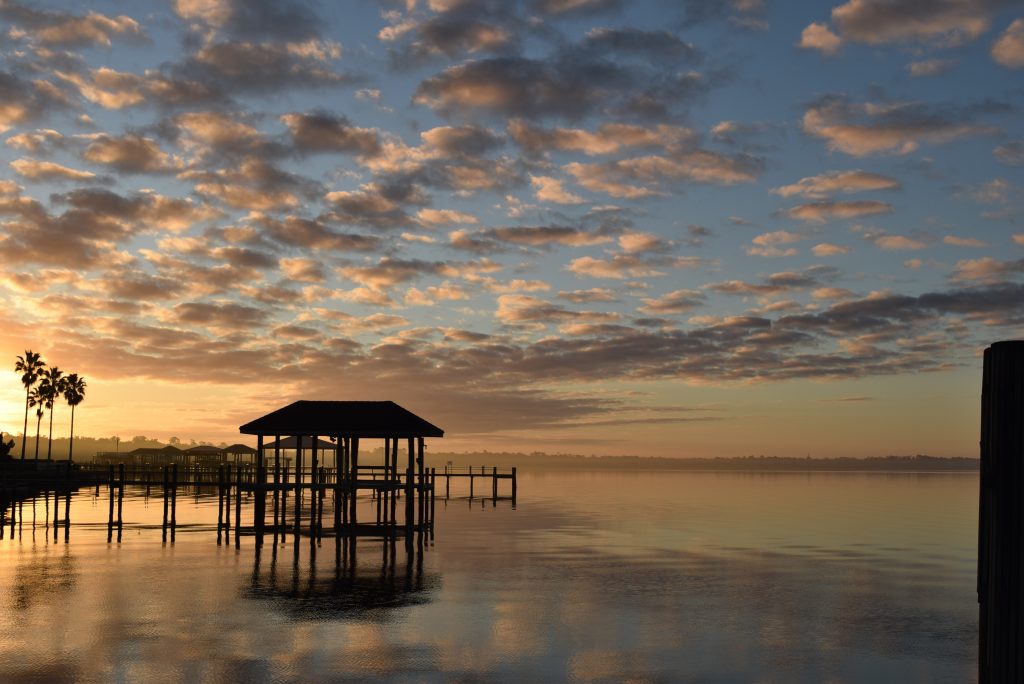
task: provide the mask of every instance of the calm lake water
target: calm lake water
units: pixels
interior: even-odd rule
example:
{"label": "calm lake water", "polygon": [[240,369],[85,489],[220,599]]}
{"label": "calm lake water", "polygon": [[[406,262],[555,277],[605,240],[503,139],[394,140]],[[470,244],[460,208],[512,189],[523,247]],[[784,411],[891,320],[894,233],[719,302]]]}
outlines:
{"label": "calm lake water", "polygon": [[880,682],[976,682],[977,612],[975,581],[978,476],[974,474],[783,474],[604,472],[519,474],[519,504],[438,500],[435,539],[409,562],[400,542],[392,564],[381,541],[359,539],[355,564],[337,561],[335,540],[266,543],[257,559],[252,538],[241,538],[241,549],[215,542],[216,500],[179,494],[176,542],[161,543],[162,501],[137,495],[125,499],[123,541],[106,544],[107,493],[84,489],[72,499],[70,542],[54,541],[42,500],[24,505],[13,534],[9,520],[0,544],[0,682],[348,682],[386,678],[393,681]]}

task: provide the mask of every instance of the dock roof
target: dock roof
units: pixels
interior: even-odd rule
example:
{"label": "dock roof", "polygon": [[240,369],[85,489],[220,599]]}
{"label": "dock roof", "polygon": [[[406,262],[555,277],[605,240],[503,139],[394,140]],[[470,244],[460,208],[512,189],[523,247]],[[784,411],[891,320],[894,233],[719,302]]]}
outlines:
{"label": "dock roof", "polygon": [[315,435],[357,437],[443,437],[443,430],[391,401],[318,401],[300,400],[240,426],[240,433],[263,435]]}
{"label": "dock roof", "polygon": [[[276,447],[286,450],[293,450],[297,448],[298,444],[298,438],[294,436],[290,436],[277,440],[272,440],[264,444],[264,450],[272,450]],[[329,449],[331,450],[335,449],[336,444],[332,442],[317,438],[317,448],[321,450]],[[308,436],[303,441],[303,449],[311,449],[312,443]],[[251,453],[255,454],[257,450],[253,449]]]}

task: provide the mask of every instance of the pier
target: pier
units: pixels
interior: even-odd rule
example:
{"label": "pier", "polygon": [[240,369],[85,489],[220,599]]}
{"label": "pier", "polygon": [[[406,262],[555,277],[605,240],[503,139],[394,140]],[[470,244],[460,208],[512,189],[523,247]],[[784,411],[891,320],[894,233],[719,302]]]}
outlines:
{"label": "pier", "polygon": [[[201,450],[149,449],[142,454],[123,454],[128,463],[113,463],[110,453],[98,462],[75,464],[65,461],[39,462],[8,462],[0,474],[0,523],[13,525],[16,515],[13,505],[7,520],[7,504],[44,494],[62,502],[65,517],[53,519],[55,540],[60,527],[67,539],[70,527],[69,510],[72,491],[93,487],[97,498],[104,486],[107,499],[107,542],[123,541],[123,500],[128,487],[162,499],[161,539],[173,542],[177,531],[177,495],[217,496],[216,542],[240,545],[242,537],[253,537],[258,547],[268,536],[276,540],[286,535],[318,541],[326,537],[352,538],[366,536],[411,541],[414,535],[433,537],[437,498],[447,501],[454,497],[495,504],[501,499],[517,503],[517,468],[482,467],[425,467],[425,437],[442,437],[443,431],[391,402],[299,402],[285,407],[240,427],[240,432],[257,436],[257,448],[249,450],[247,462],[236,456],[232,462],[213,462],[213,448],[202,450],[201,457],[189,458],[188,452]],[[381,463],[360,464],[360,445],[383,442]]]}

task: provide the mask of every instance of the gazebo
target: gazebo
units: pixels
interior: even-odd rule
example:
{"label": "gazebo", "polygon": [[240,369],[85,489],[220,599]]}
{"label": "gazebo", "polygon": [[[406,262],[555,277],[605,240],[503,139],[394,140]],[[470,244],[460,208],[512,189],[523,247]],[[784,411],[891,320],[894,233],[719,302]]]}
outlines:
{"label": "gazebo", "polygon": [[[419,490],[419,519],[423,521],[425,484],[424,459],[425,437],[443,437],[443,430],[391,401],[315,401],[301,400],[283,407],[239,427],[241,434],[255,435],[257,439],[257,467],[261,480],[267,473],[264,437],[272,437],[274,484],[279,484],[280,451],[288,445],[295,449],[296,486],[300,488],[307,472],[313,487],[318,487],[320,437],[330,438],[337,468],[336,486],[349,493],[347,517],[354,526],[356,515],[356,495],[359,489],[371,489],[391,499],[391,523],[395,523],[395,493],[404,486],[406,501],[405,525],[408,532],[413,527],[416,495]],[[376,478],[381,466],[359,466],[360,439],[384,439],[383,479]],[[399,440],[407,441],[407,466],[403,477],[398,466]],[[312,456],[308,471],[304,464],[304,452],[307,448]],[[373,479],[359,477],[361,472],[373,471]],[[294,444],[282,440],[282,435],[294,439]],[[336,524],[339,512],[336,506]]]}

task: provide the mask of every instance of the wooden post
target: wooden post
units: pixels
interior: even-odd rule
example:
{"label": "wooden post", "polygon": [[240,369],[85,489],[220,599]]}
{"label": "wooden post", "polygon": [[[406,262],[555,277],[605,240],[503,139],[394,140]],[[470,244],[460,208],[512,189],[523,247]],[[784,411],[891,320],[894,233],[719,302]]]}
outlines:
{"label": "wooden post", "polygon": [[497,467],[493,467],[492,474],[492,506],[496,505],[496,503],[498,496],[498,482]]}
{"label": "wooden post", "polygon": [[350,452],[349,456],[351,476],[349,523],[353,528],[353,533],[357,522],[357,505],[358,483],[358,473],[359,437],[352,437],[350,441]]}
{"label": "wooden post", "polygon": [[414,495],[413,484],[415,455],[414,450],[414,438],[408,438],[408,461],[406,473],[405,491],[406,501],[405,526],[407,535],[411,533],[414,513]]}
{"label": "wooden post", "polygon": [[513,507],[516,503],[517,493],[517,471],[516,467],[512,467],[512,501]]}
{"label": "wooden post", "polygon": [[121,537],[123,525],[123,519],[122,515],[123,507],[123,501],[125,481],[125,466],[123,463],[119,465],[119,474],[120,484],[118,488],[117,514],[118,536],[118,541],[121,542]]}
{"label": "wooden post", "polygon": [[301,520],[301,489],[303,477],[302,474],[302,448],[303,440],[301,435],[297,435],[296,454],[295,483],[295,496],[293,520],[294,534],[297,538],[300,532]]}
{"label": "wooden post", "polygon": [[451,478],[450,470],[451,466],[446,465],[444,469],[445,478],[446,486],[445,500],[447,501],[450,496],[450,476]]}
{"label": "wooden post", "polygon": [[1021,531],[1024,521],[1024,408],[1024,341],[1006,341],[993,344],[984,352],[981,429],[981,468],[979,514],[978,598],[980,606],[979,635],[979,681],[984,684],[1024,681],[1024,650],[1020,647],[1024,632],[1024,542]]}
{"label": "wooden post", "polygon": [[311,532],[311,537],[316,538],[319,516],[318,512],[319,500],[319,473],[318,468],[319,464],[318,453],[318,449],[319,435],[312,435],[311,485],[311,496],[310,500],[311,516],[310,520]]}
{"label": "wooden post", "polygon": [[264,531],[265,513],[266,494],[265,481],[265,471],[263,453],[263,434],[257,435],[257,450],[258,454],[256,472],[256,480],[255,484],[257,495],[256,493],[255,511],[256,519],[255,523],[257,538],[257,545],[262,545]]}
{"label": "wooden post", "polygon": [[172,544],[175,540],[176,528],[176,503],[178,483],[178,463],[171,464],[171,485],[170,536]]}
{"label": "wooden post", "polygon": [[417,440],[418,453],[417,455],[419,500],[418,505],[419,514],[418,519],[421,530],[426,515],[425,482],[424,449],[424,438],[420,436]]}
{"label": "wooden post", "polygon": [[469,470],[470,492],[469,497],[471,502],[474,497],[474,483],[473,466],[469,466]]}
{"label": "wooden post", "polygon": [[275,540],[279,522],[280,478],[280,435],[275,436],[274,457],[274,482],[275,486],[273,494],[274,519]]}
{"label": "wooden post", "polygon": [[219,464],[217,472],[218,507],[217,536],[217,544],[221,544],[223,529],[223,509],[224,487],[224,466]]}
{"label": "wooden post", "polygon": [[282,533],[286,526],[287,501],[289,477],[289,467],[286,465],[283,469],[281,496],[280,517],[279,524],[282,529]]}
{"label": "wooden post", "polygon": [[162,530],[162,541],[166,543],[167,539],[168,516],[169,504],[169,471],[168,466],[163,466],[163,507]]}
{"label": "wooden post", "polygon": [[234,535],[236,548],[240,548],[240,534],[241,524],[240,526],[241,510],[242,487],[243,481],[243,468],[240,466],[236,468],[236,481],[235,504],[235,526]]}
{"label": "wooden post", "polygon": [[108,483],[109,495],[108,518],[108,532],[107,541],[109,544],[112,540],[114,505],[114,467],[111,463],[108,468]]}
{"label": "wooden post", "polygon": [[429,493],[430,501],[429,522],[432,531],[434,525],[435,505],[436,474],[436,468],[431,468],[430,473],[430,489]]}

